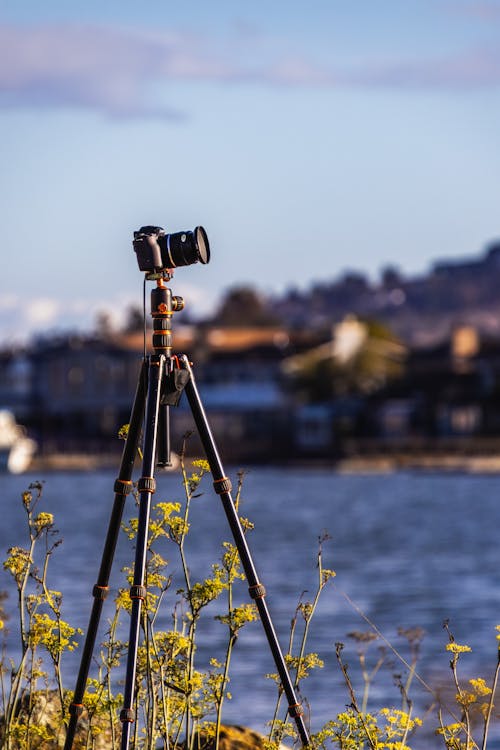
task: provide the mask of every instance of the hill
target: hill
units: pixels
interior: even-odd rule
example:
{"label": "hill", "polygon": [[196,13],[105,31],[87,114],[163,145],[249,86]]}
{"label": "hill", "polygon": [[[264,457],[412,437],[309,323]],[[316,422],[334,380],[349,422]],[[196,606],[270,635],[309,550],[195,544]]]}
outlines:
{"label": "hill", "polygon": [[479,257],[435,262],[427,275],[416,277],[406,277],[395,269],[386,267],[379,282],[373,283],[362,273],[350,272],[335,280],[315,284],[307,291],[292,290],[281,296],[274,298],[268,303],[273,315],[287,325],[319,328],[352,313],[360,317],[375,318],[385,323],[410,346],[429,346],[443,340],[459,325],[472,324],[481,332],[489,335],[500,336],[500,239],[490,244]]}

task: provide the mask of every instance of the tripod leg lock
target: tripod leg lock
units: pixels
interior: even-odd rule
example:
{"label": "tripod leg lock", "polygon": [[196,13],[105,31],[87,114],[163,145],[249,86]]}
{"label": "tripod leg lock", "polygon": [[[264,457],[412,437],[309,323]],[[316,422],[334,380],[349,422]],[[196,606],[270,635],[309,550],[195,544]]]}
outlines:
{"label": "tripod leg lock", "polygon": [[156,481],[154,477],[141,477],[138,481],[138,488],[139,492],[145,492],[154,493],[156,490]]}
{"label": "tripod leg lock", "polygon": [[130,590],[130,599],[137,599],[144,600],[147,594],[147,590],[145,586],[137,585],[133,585]]}
{"label": "tripod leg lock", "polygon": [[291,718],[296,718],[301,716],[304,714],[304,710],[301,704],[292,704],[288,706],[288,712]]}
{"label": "tripod leg lock", "polygon": [[114,490],[115,494],[128,495],[132,491],[133,485],[132,481],[128,481],[117,479],[114,485]]}
{"label": "tripod leg lock", "polygon": [[124,708],[120,713],[120,721],[123,723],[134,723],[135,721],[135,713],[134,709],[126,708]]}
{"label": "tripod leg lock", "polygon": [[264,598],[266,594],[265,586],[261,582],[249,587],[249,593],[252,599]]}
{"label": "tripod leg lock", "polygon": [[228,477],[223,477],[214,481],[213,485],[215,493],[219,495],[232,492],[232,483]]}
{"label": "tripod leg lock", "polygon": [[107,597],[109,592],[109,587],[97,585],[94,585],[92,594],[94,598],[104,601]]}

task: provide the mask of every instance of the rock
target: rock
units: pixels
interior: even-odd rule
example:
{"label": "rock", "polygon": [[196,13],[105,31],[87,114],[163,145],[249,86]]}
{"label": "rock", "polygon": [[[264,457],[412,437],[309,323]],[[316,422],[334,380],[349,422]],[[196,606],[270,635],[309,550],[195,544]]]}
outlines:
{"label": "rock", "polygon": [[[22,750],[27,747],[24,727],[33,726],[29,747],[33,750],[61,750],[64,746],[66,730],[62,715],[60,699],[56,691],[39,691],[31,707],[27,696],[20,703],[15,721],[21,730],[16,733],[21,739],[11,738],[10,745],[11,750]],[[222,725],[219,737],[219,750],[265,750],[266,737],[253,730],[242,726]],[[91,728],[92,738],[90,745],[94,750],[108,750],[111,745],[111,732],[108,717],[94,717]],[[72,750],[83,750],[88,747],[89,719],[85,710],[79,720]],[[209,733],[200,731],[196,741],[197,750],[215,750],[215,739]],[[0,716],[0,747],[5,747],[4,720]],[[118,743],[121,735],[121,724],[117,719],[115,733]]]}
{"label": "rock", "polygon": [[[236,725],[235,726],[223,725],[220,730],[219,741],[219,750],[263,750],[266,740],[264,736],[255,731],[245,727]],[[212,737],[200,732],[198,737],[200,750],[215,750],[215,739]]]}
{"label": "rock", "polygon": [[[30,708],[28,695],[21,700],[14,720],[17,724],[18,731],[14,732],[10,742],[10,750],[21,750],[27,747],[26,737],[24,728],[33,727],[29,741],[29,747],[33,750],[59,750],[64,747],[66,735],[66,728],[63,720],[60,699],[56,691],[38,691]],[[110,747],[111,735],[108,718],[97,718],[92,721],[92,749],[97,750],[106,750]],[[85,712],[79,721],[73,746],[74,750],[84,750],[87,746],[87,739],[89,732],[89,719]],[[0,747],[5,747],[5,739],[4,716],[0,720]],[[117,720],[118,727],[121,732],[121,726]],[[23,739],[15,739],[16,735]]]}

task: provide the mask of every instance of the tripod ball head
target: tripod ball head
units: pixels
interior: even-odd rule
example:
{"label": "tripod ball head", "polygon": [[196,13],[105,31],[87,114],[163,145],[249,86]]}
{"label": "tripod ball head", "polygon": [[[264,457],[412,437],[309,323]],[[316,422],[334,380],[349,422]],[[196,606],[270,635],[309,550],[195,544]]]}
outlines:
{"label": "tripod ball head", "polygon": [[139,269],[147,273],[160,273],[181,266],[186,266],[199,262],[206,265],[210,259],[210,249],[207,235],[205,230],[202,226],[198,226],[192,231],[185,231],[169,234],[160,227],[147,225],[134,232],[133,246],[137,257]]}

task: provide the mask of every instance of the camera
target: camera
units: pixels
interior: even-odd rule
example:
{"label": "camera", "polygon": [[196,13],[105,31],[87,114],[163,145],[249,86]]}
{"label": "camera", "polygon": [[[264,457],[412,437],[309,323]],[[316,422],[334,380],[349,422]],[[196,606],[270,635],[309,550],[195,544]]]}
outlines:
{"label": "camera", "polygon": [[198,226],[192,231],[183,231],[169,234],[165,232],[163,228],[154,226],[144,226],[134,233],[133,245],[137,258],[139,269],[147,273],[160,273],[181,266],[187,266],[199,262],[206,265],[210,259],[210,249],[207,234],[203,227]]}

